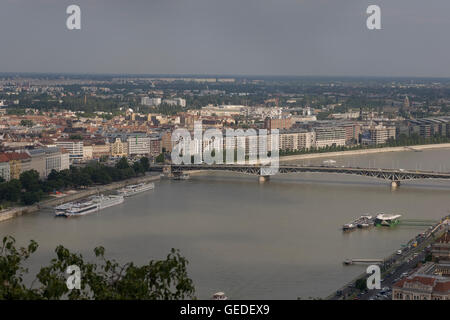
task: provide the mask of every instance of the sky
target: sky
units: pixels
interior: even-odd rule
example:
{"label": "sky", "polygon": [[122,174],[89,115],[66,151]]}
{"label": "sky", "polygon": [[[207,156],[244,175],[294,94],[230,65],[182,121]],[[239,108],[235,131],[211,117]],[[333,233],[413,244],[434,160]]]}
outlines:
{"label": "sky", "polygon": [[[312,76],[373,76],[450,77],[450,0],[206,0],[0,0],[0,72],[168,74],[279,75]],[[81,7],[81,30],[68,30],[66,26],[66,8],[73,3]],[[374,4],[381,7],[381,30],[367,30],[367,7]]]}

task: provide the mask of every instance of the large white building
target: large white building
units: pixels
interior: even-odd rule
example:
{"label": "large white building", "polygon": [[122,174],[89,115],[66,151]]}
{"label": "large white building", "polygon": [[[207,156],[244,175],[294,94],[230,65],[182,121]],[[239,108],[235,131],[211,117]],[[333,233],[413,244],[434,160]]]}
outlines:
{"label": "large white building", "polygon": [[279,149],[285,151],[305,150],[310,149],[314,147],[316,142],[315,136],[315,132],[306,131],[284,130],[279,131]]}
{"label": "large white building", "polygon": [[52,148],[47,148],[45,149],[46,157],[46,167],[45,165],[46,176],[48,176],[52,170],[60,171],[62,170],[69,169],[70,165],[69,154],[67,151],[63,151],[59,148],[55,147],[50,147]]}
{"label": "large white building", "polygon": [[315,143],[316,148],[323,148],[329,146],[345,146],[346,142],[346,132],[344,128],[340,127],[316,127],[314,129],[316,142]]}
{"label": "large white building", "polygon": [[172,99],[166,99],[162,100],[162,103],[170,105],[177,106],[186,107],[186,100],[181,98],[174,98]]}
{"label": "large white building", "polygon": [[141,99],[141,103],[142,105],[153,106],[158,106],[160,105],[162,101],[161,98],[156,98],[142,97]]}
{"label": "large white building", "polygon": [[68,151],[69,155],[70,162],[78,161],[83,160],[83,141],[62,140],[55,142],[56,146],[61,147]]}
{"label": "large white building", "polygon": [[135,155],[148,155],[150,152],[150,146],[151,142],[149,137],[141,136],[137,136],[131,137],[133,136],[129,137],[128,137],[127,141],[128,145],[128,155],[132,156]]}

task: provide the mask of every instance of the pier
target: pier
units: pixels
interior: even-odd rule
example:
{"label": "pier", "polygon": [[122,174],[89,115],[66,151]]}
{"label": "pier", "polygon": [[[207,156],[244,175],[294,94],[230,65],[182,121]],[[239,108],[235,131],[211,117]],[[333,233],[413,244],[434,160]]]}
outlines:
{"label": "pier", "polygon": [[345,259],[343,263],[346,265],[350,265],[358,263],[366,264],[371,264],[375,263],[376,264],[380,264],[384,263],[384,259]]}

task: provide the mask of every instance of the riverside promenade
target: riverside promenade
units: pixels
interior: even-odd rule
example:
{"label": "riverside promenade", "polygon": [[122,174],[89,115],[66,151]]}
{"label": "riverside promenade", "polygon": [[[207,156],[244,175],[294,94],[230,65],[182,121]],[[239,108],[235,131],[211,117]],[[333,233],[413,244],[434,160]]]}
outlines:
{"label": "riverside promenade", "polygon": [[55,197],[40,202],[30,206],[16,207],[0,211],[0,222],[14,218],[22,215],[36,212],[43,208],[51,207],[80,199],[94,195],[100,192],[112,191],[123,187],[127,185],[147,182],[151,182],[160,180],[160,176],[147,174],[147,175],[116,182],[106,185],[93,186],[85,189],[78,190],[74,193],[71,193],[61,197]]}
{"label": "riverside promenade", "polygon": [[410,146],[389,147],[377,148],[373,148],[353,150],[332,152],[317,153],[305,154],[282,156],[280,156],[280,162],[312,159],[321,158],[329,158],[341,156],[362,155],[380,153],[388,152],[421,151],[426,150],[446,148],[450,148],[450,143],[443,143],[441,144],[418,145]]}

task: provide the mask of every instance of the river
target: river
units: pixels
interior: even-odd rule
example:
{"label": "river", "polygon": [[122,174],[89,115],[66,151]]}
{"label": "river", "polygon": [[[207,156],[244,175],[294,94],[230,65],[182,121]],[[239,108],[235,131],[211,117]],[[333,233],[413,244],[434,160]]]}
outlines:
{"label": "river", "polygon": [[[183,181],[161,181],[156,183],[155,189],[128,199],[122,204],[87,216],[70,219],[55,218],[51,210],[45,210],[0,223],[0,235],[13,235],[23,246],[30,239],[36,240],[41,247],[30,261],[30,270],[34,272],[53,257],[55,245],[62,244],[93,259],[92,248],[102,244],[106,249],[107,256],[123,262],[130,261],[144,263],[150,259],[164,258],[172,247],[178,248],[189,261],[188,274],[194,281],[198,298],[209,298],[214,292],[223,291],[232,299],[291,299],[315,297],[324,297],[364,271],[364,266],[343,266],[342,261],[347,258],[384,258],[426,228],[402,225],[392,228],[376,228],[343,233],[339,227],[364,213],[401,213],[404,219],[438,219],[447,214],[450,207],[450,181],[426,181],[422,180],[405,182],[397,189],[392,189],[387,181],[366,177],[310,173],[277,176],[260,185],[256,177],[232,173],[208,173]],[[411,151],[331,158],[337,161],[336,165],[450,171],[450,149],[437,149],[420,152]],[[324,159],[297,161],[301,164],[321,164]]]}

